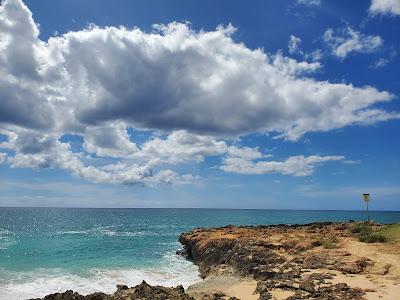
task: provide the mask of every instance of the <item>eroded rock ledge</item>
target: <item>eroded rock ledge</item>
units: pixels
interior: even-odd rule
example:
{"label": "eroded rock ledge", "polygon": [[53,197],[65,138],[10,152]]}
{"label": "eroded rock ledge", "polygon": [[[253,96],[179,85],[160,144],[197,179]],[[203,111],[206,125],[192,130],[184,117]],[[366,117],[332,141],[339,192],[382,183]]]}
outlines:
{"label": "eroded rock ledge", "polygon": [[351,236],[350,228],[352,223],[331,223],[325,222],[300,225],[244,226],[228,226],[220,228],[198,229],[182,234],[178,240],[185,246],[182,254],[199,266],[199,270],[203,277],[228,273],[234,273],[243,276],[251,276],[258,280],[258,284],[256,292],[260,294],[260,300],[271,299],[275,290],[283,290],[289,292],[288,300],[299,299],[364,299],[365,291],[358,288],[352,288],[344,282],[333,283],[332,279],[336,276],[336,271],[345,274],[359,274],[364,272],[367,267],[374,263],[367,258],[352,255],[341,247],[343,240]]}
{"label": "eroded rock ledge", "polygon": [[[70,290],[63,293],[56,293],[45,296],[42,300],[129,300],[164,300],[168,299],[173,300],[193,300],[195,299],[184,293],[184,289],[181,285],[175,288],[170,288],[159,286],[152,286],[143,281],[140,285],[130,288],[124,285],[117,286],[117,290],[114,294],[110,295],[102,293],[96,293],[85,296],[79,294]],[[41,300],[39,299],[31,299],[34,300]]]}

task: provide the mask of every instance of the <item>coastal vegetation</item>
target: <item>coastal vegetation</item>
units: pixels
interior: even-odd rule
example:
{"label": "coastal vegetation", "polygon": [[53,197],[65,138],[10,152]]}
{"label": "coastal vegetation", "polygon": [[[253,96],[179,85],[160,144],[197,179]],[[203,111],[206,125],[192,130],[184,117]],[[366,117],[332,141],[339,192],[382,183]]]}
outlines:
{"label": "coastal vegetation", "polygon": [[366,222],[356,222],[353,226],[351,230],[352,233],[357,235],[360,242],[374,243],[400,242],[400,224],[393,224],[380,226],[376,226],[374,223]]}
{"label": "coastal vegetation", "polygon": [[332,249],[337,248],[338,239],[336,237],[332,236],[329,236],[325,237],[320,237],[311,243],[312,246],[317,247],[322,246],[326,249]]}
{"label": "coastal vegetation", "polygon": [[400,241],[400,223],[398,224],[392,224],[383,226],[383,228],[379,230],[379,233],[386,237],[389,241],[396,243],[399,243]]}

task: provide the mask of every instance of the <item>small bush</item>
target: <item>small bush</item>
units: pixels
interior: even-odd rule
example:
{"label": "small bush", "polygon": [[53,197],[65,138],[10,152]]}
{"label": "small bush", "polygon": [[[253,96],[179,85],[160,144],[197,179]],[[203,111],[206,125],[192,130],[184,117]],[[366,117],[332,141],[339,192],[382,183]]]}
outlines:
{"label": "small bush", "polygon": [[356,224],[355,224],[353,228],[351,230],[352,233],[357,234],[363,235],[367,235],[371,233],[372,233],[372,226],[369,224],[365,222],[361,222]]}
{"label": "small bush", "polygon": [[378,231],[380,233],[387,237],[390,242],[399,243],[400,243],[400,224],[389,224],[391,225],[386,225]]}
{"label": "small bush", "polygon": [[338,239],[335,237],[330,236],[332,237],[321,238],[312,242],[311,245],[314,247],[322,246],[326,249],[332,249],[337,248],[337,245]]}
{"label": "small bush", "polygon": [[360,226],[361,225],[357,224],[351,228],[351,232],[354,234],[355,234],[359,233],[361,229],[360,230]]}
{"label": "small bush", "polygon": [[329,240],[325,240],[323,243],[323,247],[326,249],[333,249],[337,248],[337,247],[336,243],[333,242]]}
{"label": "small bush", "polygon": [[389,239],[384,235],[380,233],[375,233],[377,232],[366,235],[360,235],[359,237],[359,241],[369,243],[384,243],[388,242]]}
{"label": "small bush", "polygon": [[321,240],[316,240],[311,243],[311,244],[313,247],[317,247],[322,245],[323,244]]}
{"label": "small bush", "polygon": [[374,231],[373,227],[369,223],[365,222],[359,222],[354,225],[351,229],[352,234],[357,234],[358,238],[360,242],[373,243],[384,243],[389,241],[388,237],[382,233],[380,232]]}
{"label": "small bush", "polygon": [[361,225],[360,224],[354,225],[353,229],[352,227],[351,229],[351,233],[358,234],[356,233],[360,233],[361,229]]}

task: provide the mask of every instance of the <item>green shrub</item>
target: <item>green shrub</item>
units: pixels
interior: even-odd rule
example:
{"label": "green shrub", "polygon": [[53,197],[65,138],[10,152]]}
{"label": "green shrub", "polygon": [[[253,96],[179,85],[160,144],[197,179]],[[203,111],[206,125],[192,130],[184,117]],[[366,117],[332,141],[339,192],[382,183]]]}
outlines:
{"label": "green shrub", "polygon": [[361,228],[360,224],[358,223],[352,226],[354,227],[351,228],[351,232],[354,234],[356,234],[360,232]]}
{"label": "green shrub", "polygon": [[389,224],[391,225],[386,225],[378,231],[380,233],[387,237],[390,242],[399,243],[400,243],[400,224]]}
{"label": "green shrub", "polygon": [[323,246],[326,249],[332,249],[337,248],[337,245],[338,239],[335,237],[330,236],[330,237],[321,238],[317,240],[316,240],[311,243],[313,247]]}
{"label": "green shrub", "polygon": [[365,222],[359,222],[361,223],[356,223],[351,230],[352,233],[357,234],[364,235],[368,235],[372,233],[372,226],[369,224]]}
{"label": "green shrub", "polygon": [[336,243],[330,240],[324,240],[323,243],[323,247],[326,249],[333,249],[337,248],[337,247]]}
{"label": "green shrub", "polygon": [[367,235],[359,235],[359,241],[369,243],[385,243],[389,241],[389,239],[384,235],[380,233],[374,232]]}
{"label": "green shrub", "polygon": [[369,243],[378,243],[376,242],[383,243],[388,242],[389,240],[387,236],[380,232],[374,231],[373,227],[369,223],[365,222],[359,222],[354,225],[351,230],[352,233],[357,234],[359,241]]}

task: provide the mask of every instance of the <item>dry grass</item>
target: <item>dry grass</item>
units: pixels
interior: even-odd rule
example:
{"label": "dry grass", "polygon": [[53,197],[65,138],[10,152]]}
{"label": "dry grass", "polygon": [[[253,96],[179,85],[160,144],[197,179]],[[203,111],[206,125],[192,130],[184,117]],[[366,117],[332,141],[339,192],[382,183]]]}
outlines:
{"label": "dry grass", "polygon": [[386,225],[381,229],[377,232],[379,233],[386,237],[390,242],[396,243],[400,243],[400,224],[393,224],[389,225]]}
{"label": "dry grass", "polygon": [[379,228],[374,227],[370,224],[366,222],[358,222],[353,225],[352,230],[351,228],[352,233],[356,234],[361,242],[374,243],[378,242],[379,243],[393,242],[396,243],[400,242],[400,224],[396,224],[386,225]]}

